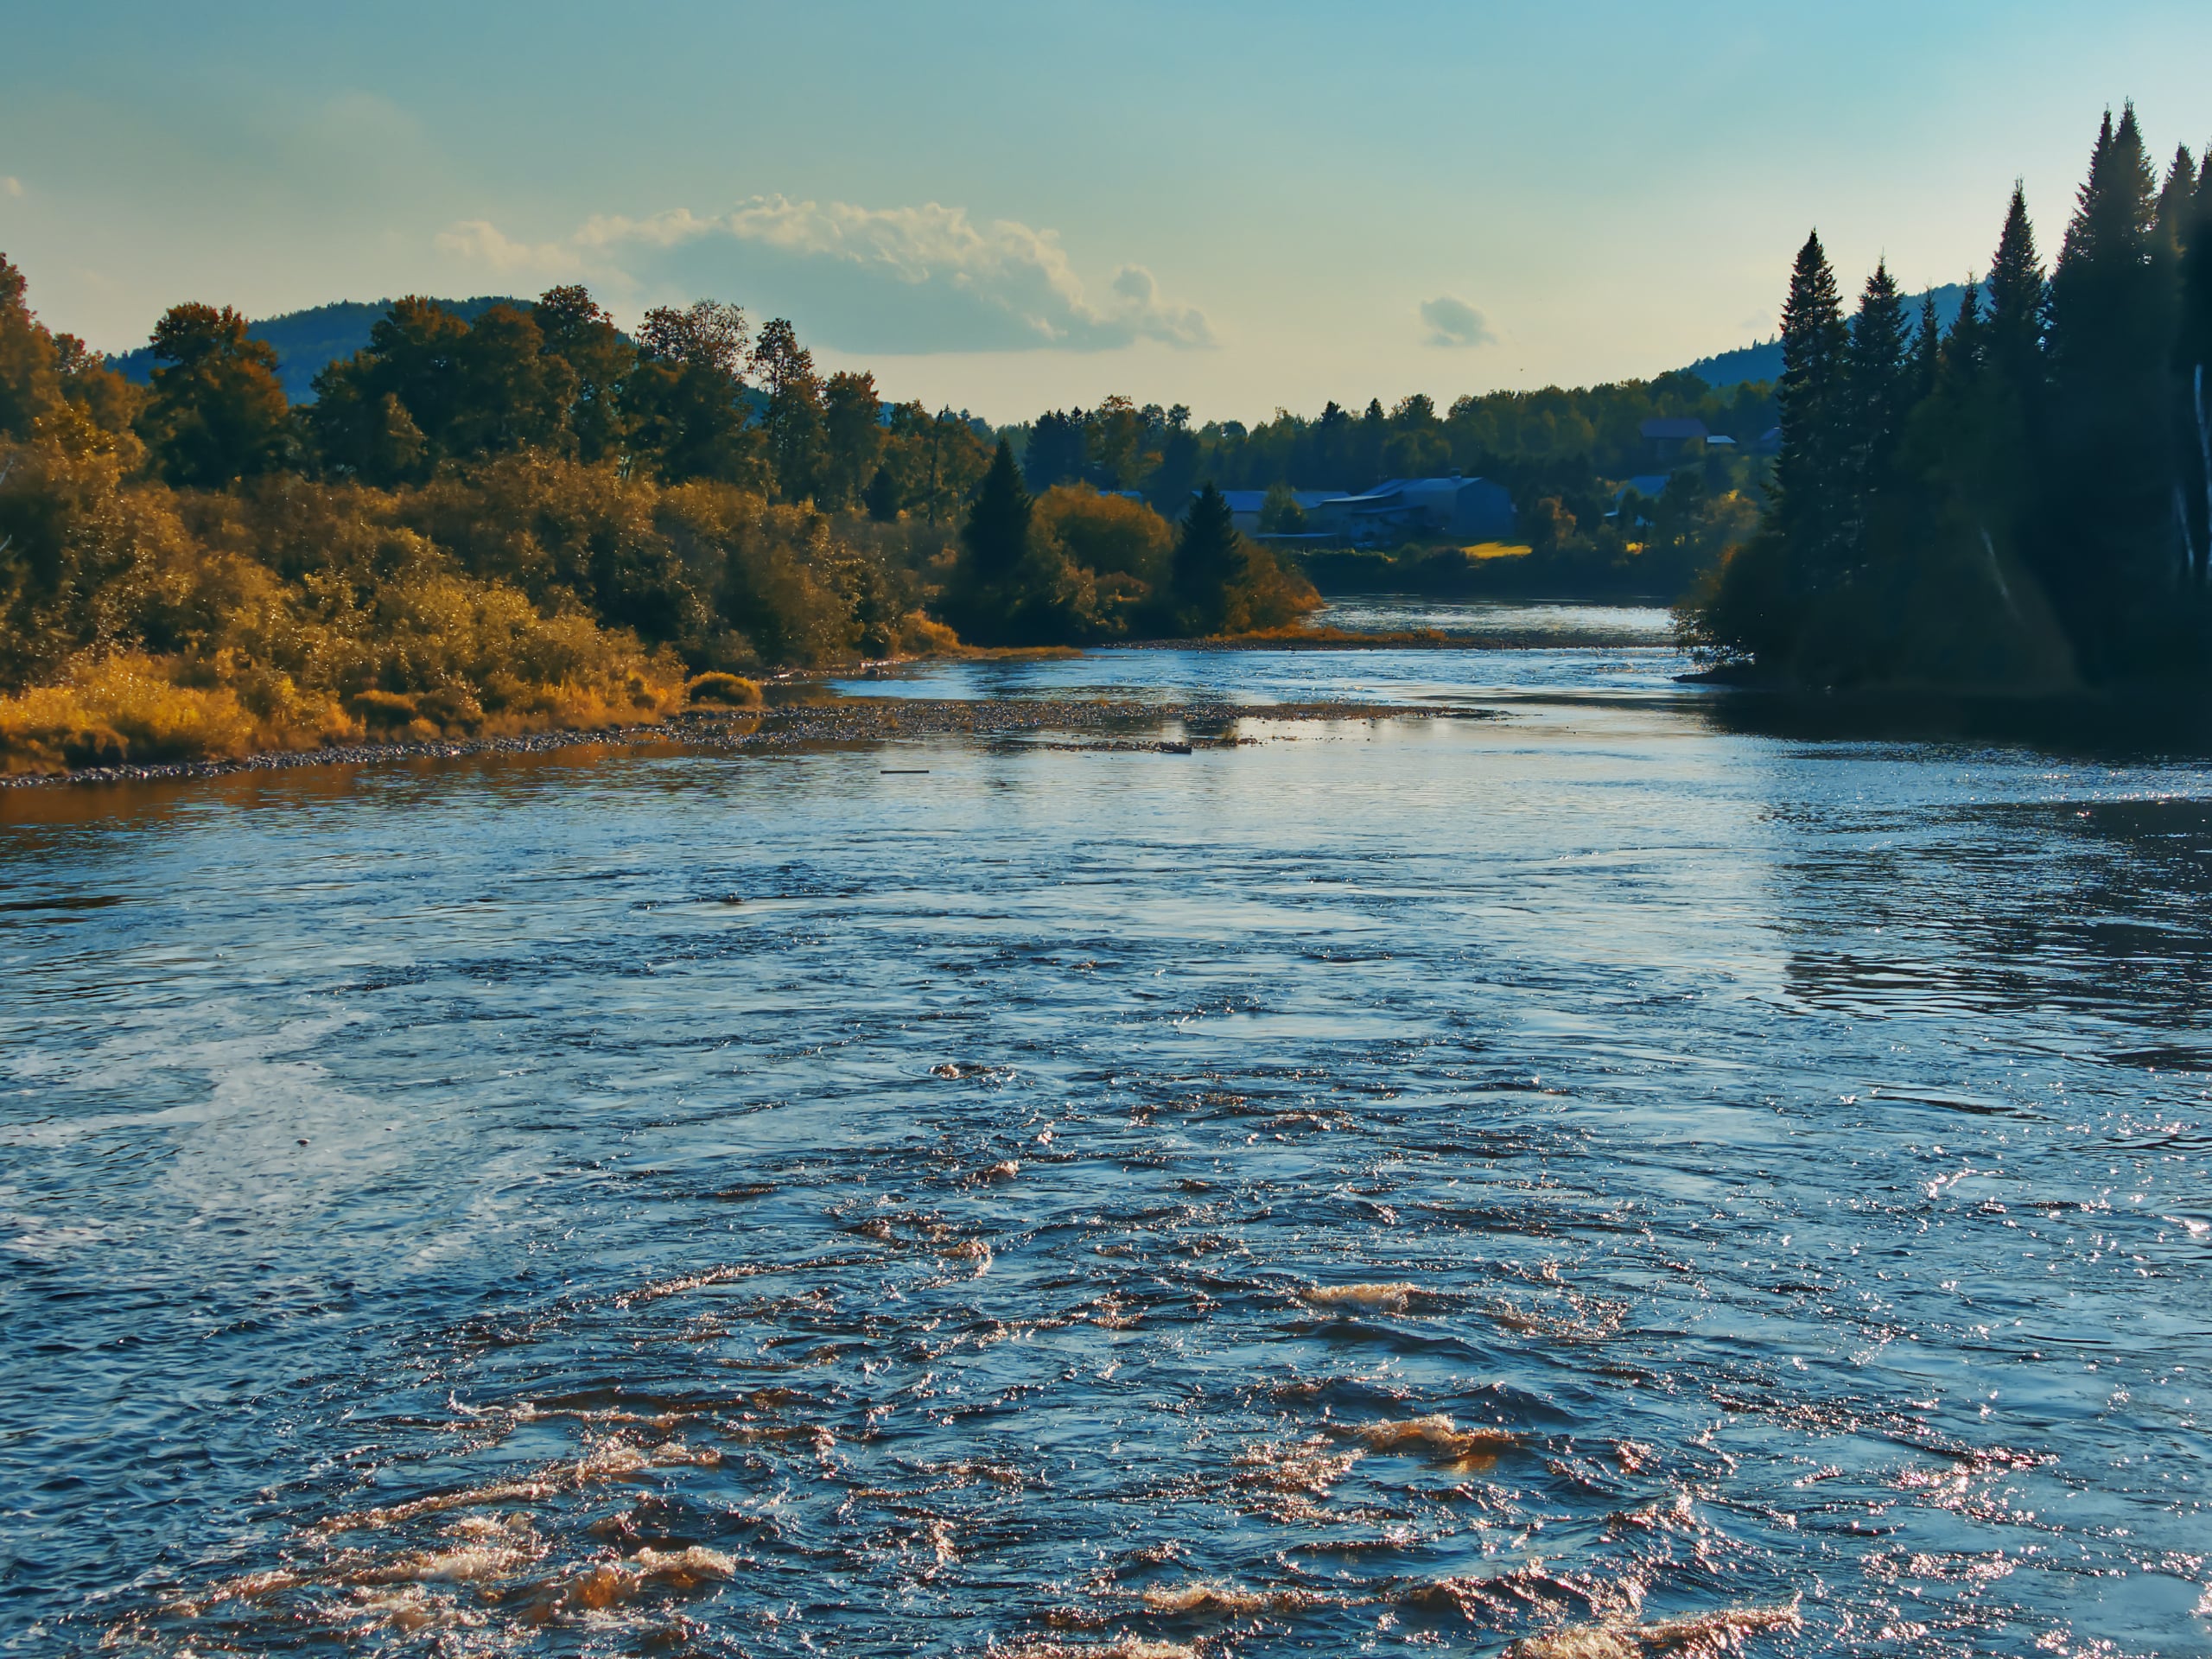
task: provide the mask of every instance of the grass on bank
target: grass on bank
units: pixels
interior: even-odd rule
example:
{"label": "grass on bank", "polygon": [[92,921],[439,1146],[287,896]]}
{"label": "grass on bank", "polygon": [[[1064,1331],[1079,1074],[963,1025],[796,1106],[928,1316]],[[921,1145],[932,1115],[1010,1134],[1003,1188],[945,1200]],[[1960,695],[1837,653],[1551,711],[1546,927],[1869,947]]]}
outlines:
{"label": "grass on bank", "polygon": [[682,683],[648,663],[633,672],[534,683],[494,674],[488,684],[404,694],[370,688],[342,699],[301,691],[288,677],[227,677],[223,668],[133,652],[74,664],[64,680],[0,698],[0,772],[55,772],[86,767],[239,759],[256,753],[308,751],[351,743],[422,741],[459,736],[505,736],[552,730],[594,730],[659,721],[685,703]]}

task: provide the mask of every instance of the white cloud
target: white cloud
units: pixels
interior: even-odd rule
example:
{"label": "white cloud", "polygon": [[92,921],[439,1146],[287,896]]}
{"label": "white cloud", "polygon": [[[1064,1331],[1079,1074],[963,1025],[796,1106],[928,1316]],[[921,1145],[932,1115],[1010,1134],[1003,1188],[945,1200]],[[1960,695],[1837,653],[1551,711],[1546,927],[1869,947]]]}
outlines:
{"label": "white cloud", "polygon": [[1455,297],[1445,296],[1422,302],[1419,308],[1419,317],[1427,331],[1424,343],[1433,347],[1464,349],[1495,343],[1496,337],[1484,315],[1473,306]]}
{"label": "white cloud", "polygon": [[487,220],[469,220],[454,225],[435,237],[435,247],[505,275],[563,276],[576,273],[582,264],[575,249],[561,244],[531,245],[511,239]]}
{"label": "white cloud", "polygon": [[[626,288],[674,293],[708,283],[736,284],[726,296],[760,308],[789,309],[830,343],[854,349],[899,352],[1038,348],[1108,350],[1144,340],[1194,348],[1214,343],[1203,311],[1164,295],[1150,270],[1123,265],[1098,292],[1079,276],[1055,234],[1004,219],[978,226],[963,209],[936,203],[880,209],[764,195],[715,217],[677,209],[644,219],[594,217],[565,246],[572,263]],[[526,248],[480,220],[447,232],[439,245],[503,270],[546,267],[553,248]]]}

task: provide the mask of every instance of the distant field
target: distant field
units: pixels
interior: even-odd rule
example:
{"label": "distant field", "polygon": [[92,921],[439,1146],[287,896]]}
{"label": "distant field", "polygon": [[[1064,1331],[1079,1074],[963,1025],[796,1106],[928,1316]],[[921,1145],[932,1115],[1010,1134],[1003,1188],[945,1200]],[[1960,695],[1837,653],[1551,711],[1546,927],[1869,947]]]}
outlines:
{"label": "distant field", "polygon": [[1516,544],[1497,542],[1487,542],[1465,547],[1462,550],[1468,557],[1478,560],[1523,557],[1531,553],[1533,548],[1525,544]]}

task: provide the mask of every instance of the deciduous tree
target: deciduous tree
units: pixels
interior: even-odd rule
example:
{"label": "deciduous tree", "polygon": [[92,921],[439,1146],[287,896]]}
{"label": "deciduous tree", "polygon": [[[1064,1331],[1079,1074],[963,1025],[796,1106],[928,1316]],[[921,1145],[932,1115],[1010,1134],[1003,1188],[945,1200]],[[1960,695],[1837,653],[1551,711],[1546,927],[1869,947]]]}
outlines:
{"label": "deciduous tree", "polygon": [[291,432],[289,404],[275,372],[278,358],[273,348],[248,336],[245,319],[232,308],[186,303],[172,308],[156,325],[151,340],[156,360],[151,396],[140,417],[140,432],[161,472],[175,484],[215,488],[274,470],[286,457]]}

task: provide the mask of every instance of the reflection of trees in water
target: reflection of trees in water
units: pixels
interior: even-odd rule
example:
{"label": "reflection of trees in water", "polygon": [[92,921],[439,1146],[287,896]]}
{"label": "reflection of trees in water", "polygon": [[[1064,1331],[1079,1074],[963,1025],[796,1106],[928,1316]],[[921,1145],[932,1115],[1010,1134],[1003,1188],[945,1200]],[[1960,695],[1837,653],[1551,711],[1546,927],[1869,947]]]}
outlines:
{"label": "reflection of trees in water", "polygon": [[1792,952],[1785,976],[1792,993],[1821,1007],[1880,1014],[2071,1012],[2174,1034],[2172,1040],[2119,1044],[2107,1058],[2148,1065],[2212,1067],[2212,1034],[2202,1031],[2212,992],[2212,802],[2184,799],[1967,806],[1867,827],[1885,832],[1882,847],[1826,846],[1786,865],[1796,883],[1784,899],[1806,941]]}
{"label": "reflection of trees in water", "polygon": [[2060,764],[2145,765],[2212,759],[2212,702],[2113,696],[2042,699],[1974,696],[1918,689],[1903,691],[1805,694],[1735,689],[1698,702],[1697,712],[1709,728],[1726,734],[1808,741],[1909,744],[1948,743],[2027,747]]}

